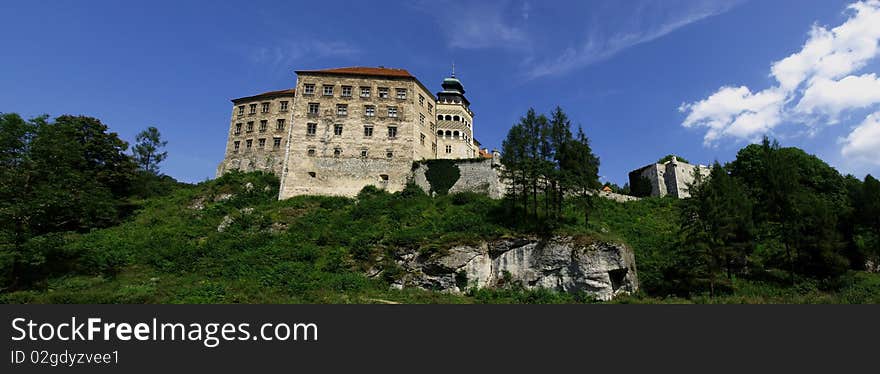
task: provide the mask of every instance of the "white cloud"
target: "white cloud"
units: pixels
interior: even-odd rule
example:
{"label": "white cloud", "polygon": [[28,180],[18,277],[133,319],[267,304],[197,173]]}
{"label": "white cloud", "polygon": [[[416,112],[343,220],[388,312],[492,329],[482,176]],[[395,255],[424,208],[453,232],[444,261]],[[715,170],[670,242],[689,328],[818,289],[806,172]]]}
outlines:
{"label": "white cloud", "polygon": [[830,30],[819,26],[813,26],[808,40],[801,51],[772,64],[772,74],[786,91],[793,91],[802,83],[811,79],[836,79],[847,75],[865,66],[867,62],[877,56],[878,50],[877,42],[880,37],[880,1],[871,0],[852,4],[847,8],[855,14],[844,23]]}
{"label": "white cloud", "polygon": [[[827,123],[836,123],[840,114],[848,110],[869,108],[880,103],[880,80],[874,73],[855,75],[880,53],[880,0],[866,0],[847,6],[850,17],[842,24],[829,30],[820,26],[813,26],[807,41],[799,51],[771,65],[771,75],[779,84],[754,93],[747,87],[722,87],[705,99],[680,105],[679,110],[687,114],[681,126],[690,128],[705,127],[704,145],[713,145],[725,137],[752,140],[771,131],[780,124],[793,123],[816,124],[818,118],[827,118]],[[847,139],[848,150],[843,155],[861,155],[862,144],[876,144],[860,138],[876,133],[863,129],[856,139],[853,134]],[[873,128],[864,124],[858,128],[866,127]]]}
{"label": "white cloud", "polygon": [[[519,20],[514,19],[516,13],[510,11],[510,1],[482,2],[472,2],[450,1],[444,2],[425,1],[411,4],[413,8],[434,16],[446,35],[449,48],[468,49],[499,48],[517,50],[528,50],[531,46],[531,40],[523,28],[518,24]],[[531,7],[525,2],[521,7],[519,13],[524,21],[528,19]]]}
{"label": "white cloud", "polygon": [[865,108],[869,107],[880,102],[880,81],[874,73],[859,76],[851,75],[837,81],[826,78],[815,78],[807,88],[794,110],[804,114],[827,114],[832,120],[835,124],[840,113],[846,110]]}
{"label": "white cloud", "polygon": [[843,141],[843,145],[841,150],[841,154],[844,158],[875,165],[880,165],[880,111],[870,115],[847,136]]}
{"label": "white cloud", "polygon": [[707,145],[725,136],[749,137],[756,133],[768,130],[780,122],[781,116],[780,110],[785,97],[779,89],[770,89],[754,93],[746,86],[739,87],[723,87],[706,99],[693,103],[682,105],[678,110],[689,113],[682,125],[686,127],[708,127],[704,140]]}
{"label": "white cloud", "polygon": [[286,68],[295,64],[305,58],[313,59],[318,58],[348,58],[357,56],[361,53],[360,49],[346,42],[338,41],[328,41],[312,39],[310,40],[278,42],[270,46],[259,47],[255,48],[249,56],[254,63],[263,64],[267,64],[273,66],[282,66]]}
{"label": "white cloud", "polygon": [[[577,47],[569,47],[562,51],[556,58],[536,64],[528,71],[527,76],[532,79],[547,76],[563,74],[609,58],[631,47],[658,39],[678,29],[703,19],[723,13],[735,6],[739,1],[716,2],[711,0],[702,2],[692,3],[690,7],[681,10],[670,12],[658,21],[658,15],[667,12],[659,12],[655,8],[648,9],[645,3],[640,3],[633,13],[633,19],[636,24],[630,28],[612,33],[608,36],[596,32],[592,33]],[[667,2],[655,3],[665,7]]]}

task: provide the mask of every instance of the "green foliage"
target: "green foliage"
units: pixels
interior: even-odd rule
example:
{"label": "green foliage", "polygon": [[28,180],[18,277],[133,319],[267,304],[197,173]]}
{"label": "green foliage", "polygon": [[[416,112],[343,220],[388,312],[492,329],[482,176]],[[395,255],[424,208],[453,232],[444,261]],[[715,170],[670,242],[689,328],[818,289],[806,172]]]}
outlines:
{"label": "green foliage", "polygon": [[451,187],[457,182],[460,176],[460,171],[455,160],[437,159],[433,160],[426,160],[425,162],[427,169],[425,176],[430,185],[430,192],[440,195],[446,195]]}
{"label": "green foliage", "polygon": [[149,173],[159,175],[159,164],[167,158],[167,152],[159,150],[167,146],[167,141],[162,141],[160,131],[155,126],[151,126],[140,132],[136,137],[136,144],[132,147],[133,159],[138,165],[140,169]]}
{"label": "green foliage", "polygon": [[529,226],[535,226],[543,230],[551,230],[561,218],[566,193],[577,195],[586,222],[593,203],[592,192],[600,187],[598,179],[599,159],[592,152],[588,139],[580,126],[576,136],[571,135],[571,122],[561,108],[557,107],[549,119],[544,115],[538,115],[533,109],[529,109],[524,117],[510,129],[502,145],[502,162],[505,166],[502,177],[509,181],[510,187],[507,196],[511,203],[505,209],[510,213],[514,213],[518,210],[532,222]]}
{"label": "green foliage", "polygon": [[128,201],[136,175],[134,162],[124,153],[128,146],[97,119],[81,116],[60,116],[51,123],[46,115],[25,121],[15,114],[2,114],[0,120],[0,185],[0,248],[3,267],[0,271],[4,276],[0,281],[0,287],[14,287],[25,285],[46,272],[54,270],[63,260],[56,257],[54,244],[45,243],[46,235],[68,231],[85,232],[93,228],[110,226],[117,223],[132,210]]}
{"label": "green foliage", "polygon": [[672,160],[673,156],[674,157],[680,162],[686,163],[690,164],[690,162],[686,159],[676,155],[672,154],[668,154],[657,161],[658,164],[663,164]]}

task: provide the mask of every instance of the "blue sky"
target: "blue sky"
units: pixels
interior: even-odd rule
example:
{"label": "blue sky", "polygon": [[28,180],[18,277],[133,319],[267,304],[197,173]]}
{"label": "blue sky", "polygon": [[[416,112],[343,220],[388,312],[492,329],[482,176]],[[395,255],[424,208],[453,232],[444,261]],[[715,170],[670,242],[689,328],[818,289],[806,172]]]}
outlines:
{"label": "blue sky", "polygon": [[156,125],[170,144],[162,172],[191,183],[211,178],[223,154],[231,107],[229,99],[295,85],[294,70],[346,66],[382,66],[406,68],[435,91],[454,60],[475,114],[476,138],[489,147],[499,147],[510,126],[530,107],[546,113],[558,104],[585,130],[602,162],[600,173],[606,180],[624,184],[627,172],[673,152],[697,163],[732,160],[738,149],[768,133],[784,145],[799,146],[831,163],[844,173],[880,175],[880,86],[877,42],[880,37],[880,3],[827,0],[729,1],[701,0],[564,1],[518,1],[310,2],[272,1],[227,2],[215,1],[30,1],[0,3],[4,52],[0,67],[0,111],[34,115],[82,114],[98,117],[129,142],[144,127]]}

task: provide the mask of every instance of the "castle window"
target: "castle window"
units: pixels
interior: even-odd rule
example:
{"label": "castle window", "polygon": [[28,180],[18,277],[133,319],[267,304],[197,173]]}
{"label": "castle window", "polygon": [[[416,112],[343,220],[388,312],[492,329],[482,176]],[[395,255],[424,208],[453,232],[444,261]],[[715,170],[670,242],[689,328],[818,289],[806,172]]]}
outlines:
{"label": "castle window", "polygon": [[340,116],[347,116],[348,112],[347,109],[348,105],[346,104],[337,104],[337,115]]}
{"label": "castle window", "polygon": [[285,124],[285,119],[277,119],[276,122],[276,131],[280,131],[284,130]]}
{"label": "castle window", "polygon": [[281,138],[279,137],[274,137],[273,140],[273,148],[280,148],[281,144]]}
{"label": "castle window", "polygon": [[239,106],[238,107],[238,115],[240,116],[244,115],[245,106],[243,105]]}
{"label": "castle window", "polygon": [[445,132],[445,136],[446,138],[450,138],[451,136],[451,131],[447,130]]}
{"label": "castle window", "polygon": [[423,95],[419,94],[418,98],[419,104],[420,106],[424,106],[425,102],[425,99]]}
{"label": "castle window", "polygon": [[432,143],[432,152],[436,153],[437,151],[437,145],[436,143]]}
{"label": "castle window", "polygon": [[237,153],[239,151],[240,145],[240,141],[234,141],[234,147],[233,151]]}
{"label": "castle window", "polygon": [[378,87],[378,97],[381,98],[388,98],[389,94],[389,89],[386,87]]}
{"label": "castle window", "polygon": [[445,118],[445,120],[450,121],[452,120],[452,117],[450,115],[446,115]]}
{"label": "castle window", "polygon": [[257,104],[250,104],[249,107],[249,114],[256,114],[256,112]]}
{"label": "castle window", "polygon": [[319,112],[319,103],[309,103],[308,106],[308,114],[313,115],[317,115]]}
{"label": "castle window", "polygon": [[444,115],[438,115],[437,118],[438,120],[442,120],[444,119],[443,116]]}
{"label": "castle window", "polygon": [[341,124],[335,124],[334,127],[334,135],[337,136],[341,136],[343,131],[343,125]]}
{"label": "castle window", "polygon": [[262,113],[268,113],[270,109],[270,103],[262,103],[261,110]]}
{"label": "castle window", "polygon": [[362,158],[366,158],[368,155],[368,149],[364,148],[360,150],[360,157]]}
{"label": "castle window", "polygon": [[313,84],[304,84],[304,90],[303,94],[306,95],[314,95],[315,91],[315,85]]}
{"label": "castle window", "polygon": [[246,149],[251,149],[252,147],[252,143],[253,143],[252,139],[247,139],[246,142]]}
{"label": "castle window", "polygon": [[235,124],[234,133],[235,135],[239,135],[241,132],[242,127],[242,123],[237,123]]}
{"label": "castle window", "polygon": [[397,127],[393,126],[389,126],[388,129],[388,137],[391,138],[396,138],[397,132]]}
{"label": "castle window", "polygon": [[265,138],[262,138],[258,139],[258,147],[260,148],[264,148],[266,143],[266,139]]}
{"label": "castle window", "polygon": [[344,97],[351,97],[352,95],[352,87],[350,86],[342,86],[342,91],[341,95]]}
{"label": "castle window", "polygon": [[341,156],[342,153],[342,149],[338,147],[334,148],[334,156],[337,157]]}
{"label": "castle window", "polygon": [[365,108],[365,116],[370,117],[375,116],[375,106],[371,105],[366,105]]}
{"label": "castle window", "polygon": [[393,151],[389,149],[387,150],[386,151],[386,158],[393,158]]}
{"label": "castle window", "polygon": [[433,112],[433,104],[430,104],[429,102],[428,107],[428,111],[429,113]]}
{"label": "castle window", "polygon": [[420,143],[423,147],[425,145],[425,141],[426,137],[424,134],[420,134]]}
{"label": "castle window", "polygon": [[316,151],[314,147],[309,147],[307,150],[307,154],[309,157],[313,157],[316,155]]}
{"label": "castle window", "polygon": [[425,115],[420,113],[419,115],[419,119],[420,125],[424,126],[425,119]]}
{"label": "castle window", "polygon": [[456,115],[457,116],[453,116],[453,121],[460,121],[460,117]]}
{"label": "castle window", "polygon": [[323,85],[323,95],[326,96],[332,96],[333,94],[333,85]]}
{"label": "castle window", "polygon": [[389,180],[389,176],[386,174],[380,174],[380,180],[384,182],[387,182]]}
{"label": "castle window", "polygon": [[308,172],[309,177],[314,178],[316,178],[316,173],[314,172]]}
{"label": "castle window", "polygon": [[365,125],[364,128],[364,136],[367,137],[372,137],[373,133],[373,126],[369,125]]}
{"label": "castle window", "polygon": [[316,135],[317,129],[317,124],[315,123],[308,123],[307,126],[307,134],[308,136],[312,136]]}
{"label": "castle window", "polygon": [[405,88],[397,88],[396,91],[396,95],[397,99],[406,99],[407,91]]}
{"label": "castle window", "polygon": [[459,131],[454,131],[453,133],[453,137],[454,139],[458,139],[459,137]]}
{"label": "castle window", "polygon": [[438,130],[437,133],[438,137],[442,137],[443,135],[443,130]]}
{"label": "castle window", "polygon": [[246,132],[252,132],[254,127],[254,123],[253,121],[249,121],[248,123],[247,121]]}
{"label": "castle window", "polygon": [[288,101],[281,101],[280,104],[280,111],[287,111],[288,109]]}
{"label": "castle window", "polygon": [[452,146],[450,145],[446,145],[445,150],[447,154],[453,153],[452,152]]}
{"label": "castle window", "polygon": [[388,117],[397,117],[397,107],[395,106],[389,106],[388,109]]}
{"label": "castle window", "polygon": [[436,124],[432,122],[431,121],[430,126],[431,131],[434,131],[436,128]]}
{"label": "castle window", "polygon": [[261,120],[260,123],[259,131],[261,132],[265,132],[267,130],[268,124],[267,126],[268,122],[267,120]]}
{"label": "castle window", "polygon": [[361,87],[360,90],[360,97],[366,98],[370,97],[371,93],[371,87]]}

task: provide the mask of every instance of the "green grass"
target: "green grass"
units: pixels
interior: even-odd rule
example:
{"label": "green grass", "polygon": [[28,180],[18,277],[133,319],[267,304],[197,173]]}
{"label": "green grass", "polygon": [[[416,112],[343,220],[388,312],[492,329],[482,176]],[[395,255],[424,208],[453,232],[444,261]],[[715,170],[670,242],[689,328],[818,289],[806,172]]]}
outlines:
{"label": "green grass", "polygon": [[[214,181],[179,188],[167,196],[137,202],[139,209],[125,224],[84,234],[67,234],[46,242],[65,254],[70,263],[52,276],[27,288],[0,293],[0,302],[7,303],[579,303],[594,302],[585,295],[571,295],[544,290],[528,291],[520,289],[477,290],[458,295],[413,289],[392,290],[384,277],[369,278],[363,273],[388,253],[402,248],[416,249],[423,254],[440,253],[454,245],[523,234],[513,225],[503,203],[477,194],[455,194],[432,199],[415,187],[393,194],[367,188],[355,199],[335,197],[300,197],[277,201],[277,178],[260,173],[242,174],[232,173]],[[678,228],[678,201],[673,199],[648,199],[622,204],[604,200],[597,201],[588,226],[574,206],[568,206],[559,233],[626,242],[634,249],[643,293],[614,301],[622,303],[880,303],[880,275],[854,272],[840,281],[830,293],[824,285],[804,283],[795,288],[770,281],[736,280],[734,294],[713,298],[698,295],[685,300],[654,293],[665,280],[661,270],[675,259],[670,255]],[[217,228],[227,215],[235,221],[221,232]],[[189,208],[199,201],[204,209]]]}

